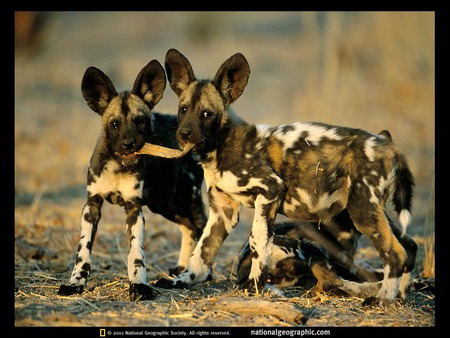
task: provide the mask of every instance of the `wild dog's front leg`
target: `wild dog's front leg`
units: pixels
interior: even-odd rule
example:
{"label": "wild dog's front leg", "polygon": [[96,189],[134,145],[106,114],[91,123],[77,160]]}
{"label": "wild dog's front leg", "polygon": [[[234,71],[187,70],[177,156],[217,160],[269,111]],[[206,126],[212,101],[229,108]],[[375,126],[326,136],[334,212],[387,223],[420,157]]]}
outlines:
{"label": "wild dog's front leg", "polygon": [[130,248],[128,259],[128,274],[130,283],[129,294],[131,300],[146,300],[154,298],[153,292],[151,288],[147,283],[145,263],[145,254],[143,249],[145,222],[140,202],[130,201],[125,203],[125,208],[127,216],[126,226]]}
{"label": "wild dog's front leg", "polygon": [[58,295],[71,295],[77,293],[82,294],[91,270],[91,253],[93,244],[97,230],[98,223],[101,217],[101,207],[103,203],[103,198],[98,195],[94,195],[89,197],[82,211],[80,235],[80,239],[76,254],[76,261],[68,285],[61,285],[58,291]]}
{"label": "wild dog's front leg", "polygon": [[189,260],[187,270],[172,280],[160,279],[155,286],[166,288],[187,288],[193,284],[206,281],[210,275],[210,272],[213,261],[223,242],[231,231],[236,225],[238,221],[239,211],[239,203],[230,198],[228,195],[218,192],[214,187],[209,190],[210,198],[209,218],[197,245],[192,254]]}
{"label": "wild dog's front leg", "polygon": [[255,201],[255,211],[252,229],[249,240],[251,261],[252,260],[250,272],[247,280],[244,280],[241,285],[241,288],[249,291],[258,293],[262,291],[268,279],[268,272],[270,264],[269,260],[273,241],[273,225],[280,202],[278,199],[271,201],[267,200],[263,195],[258,195]]}

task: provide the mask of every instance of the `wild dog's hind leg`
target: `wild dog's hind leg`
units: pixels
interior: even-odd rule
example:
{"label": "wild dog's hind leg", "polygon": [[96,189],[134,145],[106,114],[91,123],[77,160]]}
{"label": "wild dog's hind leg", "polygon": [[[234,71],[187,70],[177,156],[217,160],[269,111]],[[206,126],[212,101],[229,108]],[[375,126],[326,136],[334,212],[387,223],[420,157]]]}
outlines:
{"label": "wild dog's hind leg", "polygon": [[349,204],[348,208],[350,215],[354,222],[357,229],[369,239],[379,254],[383,264],[384,271],[384,275],[381,287],[374,299],[368,299],[364,302],[367,304],[377,302],[383,306],[393,302],[395,299],[399,290],[400,281],[405,268],[408,257],[404,248],[394,234],[384,211],[384,207],[381,203],[374,211],[375,206],[373,204],[367,205],[363,208],[360,207],[355,209],[353,205]]}
{"label": "wild dog's hind leg", "polygon": [[127,215],[126,225],[130,249],[128,257],[128,274],[130,283],[129,294],[131,300],[146,300],[154,298],[153,292],[146,279],[145,256],[143,248],[145,222],[140,201],[133,200],[124,203],[125,210]]}
{"label": "wild dog's hind leg", "polygon": [[172,280],[163,279],[157,280],[156,286],[166,288],[187,288],[193,284],[206,281],[210,275],[210,271],[213,261],[223,242],[238,222],[239,210],[239,204],[227,195],[218,191],[213,187],[209,189],[210,196],[209,217],[200,239],[195,248],[189,260],[187,270]]}
{"label": "wild dog's hind leg", "polygon": [[411,273],[414,269],[415,265],[417,250],[417,244],[412,238],[405,234],[402,235],[402,230],[386,215],[392,228],[394,234],[401,244],[405,249],[407,254],[407,259],[403,273],[401,279],[399,289],[399,295],[402,299],[406,298],[407,291],[411,282]]}
{"label": "wild dog's hind leg", "polygon": [[98,224],[101,217],[101,209],[103,202],[103,198],[98,195],[89,196],[89,197],[85,205],[82,210],[80,235],[80,239],[76,254],[76,261],[68,285],[61,285],[58,292],[59,295],[71,295],[77,293],[82,294],[91,270],[91,252],[97,229]]}

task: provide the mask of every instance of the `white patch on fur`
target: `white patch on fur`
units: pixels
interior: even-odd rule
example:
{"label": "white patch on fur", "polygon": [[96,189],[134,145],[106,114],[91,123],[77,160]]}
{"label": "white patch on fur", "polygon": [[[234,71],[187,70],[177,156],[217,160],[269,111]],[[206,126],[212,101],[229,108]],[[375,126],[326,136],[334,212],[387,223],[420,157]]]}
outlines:
{"label": "white patch on fur", "polygon": [[[248,182],[245,186],[239,186],[238,182],[241,178],[235,175],[230,171],[224,171],[221,176],[218,172],[214,175],[214,179],[217,187],[225,191],[237,201],[243,205],[247,207],[254,207],[254,196],[241,195],[241,193],[251,188],[256,187],[260,187],[265,190],[269,189],[267,185],[263,184],[263,178],[250,178]],[[281,179],[275,175],[271,175],[271,177],[275,178],[281,183]]]}
{"label": "white patch on fur", "polygon": [[330,206],[336,202],[340,204],[344,207],[345,206],[347,201],[346,200],[347,195],[342,195],[339,190],[330,195],[327,193],[325,193],[319,196],[316,206],[316,210],[313,211],[316,212],[320,210],[324,210],[329,209]]}
{"label": "white patch on fur", "polygon": [[369,188],[371,196],[369,200],[372,204],[377,205],[380,203],[379,198],[376,196],[375,191],[375,187],[369,184],[366,178],[363,178],[363,181],[365,185]]}
{"label": "white patch on fur", "polygon": [[[293,257],[297,257],[295,256],[299,254],[296,252],[290,252],[292,251],[287,252],[280,247],[281,246],[276,245],[272,245],[270,251],[271,249],[271,255],[270,270],[275,270],[276,268],[276,264],[282,260],[288,258]],[[301,250],[298,250],[300,254],[301,254]],[[304,258],[302,254],[303,260]]]}
{"label": "white patch on fur", "polygon": [[138,216],[135,224],[131,225],[127,224],[127,227],[131,229],[131,236],[130,251],[128,257],[128,273],[130,282],[134,284],[147,284],[146,274],[146,270],[144,266],[136,267],[134,263],[135,259],[141,260],[145,265],[145,254],[143,250],[143,246],[145,225],[144,217],[142,211],[141,211]]}
{"label": "white patch on fur", "polygon": [[90,209],[89,205],[85,205],[82,211],[81,222],[81,231],[79,244],[80,250],[76,255],[82,259],[77,263],[76,263],[72,271],[71,277],[69,281],[69,285],[86,285],[86,278],[80,278],[83,265],[86,263],[91,264],[91,256],[88,248],[87,247],[88,242],[90,241],[92,237],[93,225],[85,220],[85,215],[89,213]]}
{"label": "white patch on fur", "polygon": [[188,264],[189,258],[195,247],[195,242],[192,238],[191,236],[191,232],[188,228],[184,226],[180,226],[179,228],[181,233],[182,233],[181,240],[180,253],[178,262],[178,266],[181,266],[186,268]]}
{"label": "white patch on fur", "polygon": [[387,186],[388,188],[389,182],[389,177],[387,180],[385,179],[381,176],[380,178],[379,176],[379,183],[377,188],[381,195],[382,195],[385,193]]}
{"label": "white patch on fur", "polygon": [[[302,202],[307,205],[308,208],[311,212],[314,208],[314,206],[312,202],[311,197],[306,189],[298,188],[296,188],[297,193],[301,201]],[[296,205],[300,205],[301,204],[297,201],[294,201],[297,203],[295,203]],[[292,203],[293,204],[294,206],[294,203]]]}
{"label": "white patch on fur", "polygon": [[382,285],[376,297],[380,299],[386,299],[392,302],[394,301],[399,289],[400,278],[390,278],[389,276],[390,268],[389,264],[384,267],[384,277],[382,283]]}
{"label": "white patch on fur", "polygon": [[375,143],[376,137],[377,136],[372,136],[374,137],[371,137],[365,141],[364,150],[366,156],[368,157],[369,161],[374,161],[375,159],[375,153],[376,153],[374,148],[376,145],[376,141]]}
{"label": "white patch on fur", "polygon": [[271,203],[264,196],[258,195],[255,201],[255,210],[252,228],[252,235],[249,240],[250,247],[254,248],[258,254],[256,258],[252,258],[252,263],[249,276],[249,280],[255,279],[259,280],[261,273],[261,266],[269,266],[270,250],[273,246],[272,244],[273,236],[268,241],[268,226],[264,215],[263,214],[263,207]]}
{"label": "white patch on fur", "polygon": [[[273,135],[275,137],[279,140],[284,143],[284,150],[294,147],[293,146],[298,140],[300,136],[304,132],[308,133],[305,142],[311,145],[317,145],[325,138],[331,140],[341,140],[343,137],[336,134],[336,128],[331,128],[329,129],[325,127],[311,123],[298,122],[288,125],[282,125],[277,128]],[[295,129],[285,132],[283,130],[287,126],[295,127],[293,128]]]}
{"label": "white patch on fur", "polygon": [[[347,194],[343,194],[340,190],[336,191],[330,195],[331,194],[325,193],[321,194],[318,198],[316,203],[313,203],[311,197],[306,189],[296,188],[297,193],[301,201],[308,206],[308,212],[315,213],[321,210],[325,210],[329,208],[333,203],[337,202],[345,208],[347,201]],[[292,205],[295,203],[291,203]]]}
{"label": "white patch on fur", "polygon": [[[137,196],[142,196],[143,181],[138,182],[138,181],[135,175],[127,173],[119,173],[115,172],[119,169],[119,164],[114,160],[109,160],[104,169],[99,176],[94,176],[94,180],[87,188],[88,192],[93,195],[98,194],[102,196],[110,192],[120,191],[121,195],[125,201]],[[136,189],[137,184],[138,188]]]}
{"label": "white patch on fur", "polygon": [[405,209],[404,209],[400,212],[399,217],[399,221],[401,225],[402,229],[402,233],[401,236],[404,236],[406,233],[407,229],[411,222],[412,218],[412,217],[409,211]]}
{"label": "white patch on fur", "polygon": [[[203,275],[206,279],[208,272],[208,268],[201,256],[203,244],[205,239],[209,237],[211,233],[212,227],[218,220],[218,214],[214,212],[210,209],[210,214],[206,225],[203,231],[202,235],[193,252],[189,260],[187,272],[195,274],[196,278],[193,282],[197,280],[201,280]],[[176,280],[182,280],[185,282],[190,283],[190,278],[185,281],[181,274],[179,279],[177,276]]]}
{"label": "white patch on fur", "polygon": [[257,126],[256,124],[257,133],[260,137],[265,138],[270,133],[270,129],[274,128],[273,127],[269,125],[262,124],[258,124]]}

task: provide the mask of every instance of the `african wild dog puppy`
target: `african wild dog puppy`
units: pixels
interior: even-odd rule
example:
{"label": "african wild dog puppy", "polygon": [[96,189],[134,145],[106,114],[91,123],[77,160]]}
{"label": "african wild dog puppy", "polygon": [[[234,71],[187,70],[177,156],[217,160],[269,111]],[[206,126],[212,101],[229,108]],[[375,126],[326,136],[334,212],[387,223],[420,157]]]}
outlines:
{"label": "african wild dog puppy", "polygon": [[[360,261],[356,262],[340,244],[333,235],[328,232],[324,226],[314,222],[285,222],[275,224],[273,242],[270,253],[268,283],[282,289],[291,286],[299,286],[309,289],[314,287],[314,291],[330,291],[334,293],[367,298],[365,304],[370,304],[382,285],[383,273],[379,269],[375,269],[365,262]],[[405,235],[399,238],[408,250],[408,262],[401,280],[399,295],[404,299],[411,281],[410,274],[414,268],[417,245],[412,239]],[[248,240],[240,252],[237,270],[237,281],[239,285],[247,279],[251,268],[251,252]],[[396,236],[400,236],[400,229],[389,219],[391,225]],[[346,239],[357,244],[359,235]],[[348,265],[350,258],[352,263]]]}
{"label": "african wild dog puppy", "polygon": [[[366,266],[359,266],[355,263],[348,267],[340,258],[327,252],[333,244],[335,249],[341,249],[335,238],[323,228],[319,228],[317,223],[311,222],[283,222],[285,223],[275,223],[273,241],[270,251],[268,278],[268,283],[279,288],[294,286],[299,286],[309,289],[313,288],[317,291],[331,291],[340,293],[347,285],[347,281],[376,281],[381,279],[373,269],[369,270]],[[237,284],[243,283],[249,276],[252,262],[250,245],[248,240],[241,250],[237,270]],[[365,290],[361,288],[354,292],[351,288],[349,294],[361,296]],[[348,254],[343,250],[344,255]]]}
{"label": "african wild dog puppy", "polygon": [[132,90],[118,93],[110,79],[101,70],[90,66],[86,71],[82,80],[82,93],[89,107],[102,117],[102,130],[91,158],[87,176],[87,201],[82,210],[80,242],[76,254],[76,261],[68,285],[61,285],[58,293],[63,296],[82,292],[85,286],[91,270],[91,252],[101,214],[101,207],[105,200],[112,204],[116,204],[124,208],[126,213],[126,227],[130,248],[128,258],[129,294],[131,300],[144,300],[153,298],[152,288],[147,284],[144,249],[144,219],[142,207],[146,205],[151,211],[179,224],[182,236],[178,266],[171,271],[176,274],[186,269],[189,257],[206,223],[206,216],[200,189],[203,181],[203,170],[190,154],[180,159],[168,159],[134,154],[147,142],[173,148],[178,148],[176,137],[177,117],[152,112],[153,107],[161,100],[166,84],[166,76],[163,68],[157,60],[151,60],[141,71],[136,79]]}
{"label": "african wild dog puppy", "polygon": [[[285,222],[275,224],[273,242],[271,249],[268,281],[279,288],[291,286],[301,286],[308,288],[315,286],[315,290],[331,291],[361,297],[375,297],[381,287],[382,273],[361,262],[355,262],[354,258],[361,233],[357,232],[346,210],[335,217],[333,227],[314,222]],[[406,234],[401,237],[401,231],[386,212],[386,216],[394,234],[405,248],[408,254],[405,272],[402,276],[399,293],[404,299],[408,287],[411,281],[411,272],[414,268],[417,249],[417,244]],[[249,275],[251,266],[250,247],[248,240],[240,251],[237,273],[238,284],[242,283]],[[378,133],[392,140],[391,135],[386,129]]]}
{"label": "african wild dog puppy", "polygon": [[245,122],[230,109],[230,104],[237,100],[243,92],[250,74],[249,64],[241,53],[236,53],[223,63],[212,80],[197,80],[188,59],[174,48],[166,53],[165,68],[172,89],[179,97],[177,137],[181,147],[195,145],[194,151],[200,159],[209,196],[209,218],[202,235],[189,261],[187,270],[172,280],[162,279],[157,282],[157,286],[168,287],[187,287],[194,283],[205,281],[214,258],[229,232],[237,225],[240,205],[254,208],[254,219],[249,240],[252,262],[248,278],[242,282],[241,287],[250,291],[260,292],[268,280],[270,249],[273,242],[273,226],[276,215],[280,213],[295,221],[315,221],[333,229],[334,218],[344,211],[357,230],[369,238],[381,257],[384,268],[384,276],[381,287],[376,296],[377,303],[382,304],[392,302],[398,294],[400,281],[408,260],[408,253],[393,232],[384,211],[387,200],[392,196],[395,208],[399,215],[403,235],[412,218],[410,212],[414,182],[404,156],[389,138],[358,129],[328,125],[323,123],[296,123],[278,126],[255,125]]}

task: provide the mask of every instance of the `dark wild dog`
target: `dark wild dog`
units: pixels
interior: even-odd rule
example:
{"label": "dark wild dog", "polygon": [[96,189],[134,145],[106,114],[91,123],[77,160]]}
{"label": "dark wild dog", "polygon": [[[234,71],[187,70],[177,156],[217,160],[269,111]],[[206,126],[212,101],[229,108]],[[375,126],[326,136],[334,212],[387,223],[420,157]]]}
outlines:
{"label": "dark wild dog", "polygon": [[385,213],[385,204],[391,196],[400,220],[403,235],[412,218],[410,213],[414,182],[404,156],[387,137],[358,129],[328,125],[323,123],[296,123],[278,126],[255,125],[245,122],[230,109],[230,105],[240,97],[248,81],[250,70],[248,62],[241,53],[236,53],[223,63],[212,80],[197,80],[188,59],[174,48],[166,53],[165,66],[170,86],[179,98],[177,137],[181,148],[194,144],[193,152],[199,155],[209,196],[209,219],[189,261],[187,270],[172,280],[160,279],[155,285],[163,287],[187,287],[194,283],[205,281],[214,258],[226,237],[238,222],[240,205],[254,208],[254,219],[249,240],[252,262],[249,276],[240,286],[252,292],[259,292],[267,283],[270,252],[273,241],[273,226],[276,215],[280,213],[295,221],[314,221],[331,228],[336,217],[344,211],[357,230],[367,237],[378,251],[384,266],[384,276],[381,287],[373,301],[382,304],[391,303],[398,294],[401,277],[405,273],[409,254],[393,232]]}
{"label": "dark wild dog", "polygon": [[[313,289],[317,292],[326,291],[331,291],[336,293],[362,297],[369,297],[374,296],[374,290],[378,291],[377,282],[381,279],[377,271],[366,264],[362,265],[352,262],[351,266],[344,264],[340,258],[329,254],[330,245],[334,245],[334,249],[338,249],[339,245],[333,236],[324,229],[318,229],[318,224],[313,222],[284,222],[275,224],[274,229],[273,242],[270,254],[268,273],[268,283],[281,289],[293,286],[300,286],[307,289]],[[250,272],[252,262],[250,245],[248,240],[241,250],[237,267],[237,281],[239,285],[247,279]],[[342,255],[348,255],[343,250]]]}
{"label": "dark wild dog", "polygon": [[162,97],[166,84],[166,76],[163,68],[157,60],[151,60],[141,71],[136,79],[132,90],[118,93],[110,79],[101,70],[90,66],[86,71],[82,80],[82,93],[89,107],[102,117],[102,130],[91,158],[87,176],[87,201],[82,210],[80,242],[76,252],[76,261],[68,285],[61,285],[58,293],[63,296],[82,292],[85,286],[91,270],[91,252],[101,214],[101,209],[105,200],[112,204],[116,204],[124,208],[126,213],[126,227],[130,248],[128,258],[129,294],[131,300],[143,300],[153,298],[153,292],[146,279],[144,247],[144,230],[145,222],[142,208],[146,205],[151,211],[179,224],[182,236],[178,266],[171,271],[176,274],[186,269],[189,258],[206,222],[206,216],[200,188],[203,181],[203,170],[190,154],[180,159],[168,159],[134,154],[147,142],[171,148],[179,148],[176,137],[177,117],[151,111]]}
{"label": "dark wild dog", "polygon": [[[284,222],[275,224],[274,229],[273,243],[271,249],[269,262],[268,283],[282,290],[287,287],[298,286],[308,289],[313,288],[315,292],[330,291],[339,295],[346,295],[366,298],[365,304],[370,304],[380,289],[383,277],[382,269],[377,269],[363,261],[355,261],[353,256],[338,242],[334,236],[326,230],[326,226],[313,222]],[[414,268],[417,245],[412,239],[405,235],[401,240],[411,252],[406,269],[409,273],[403,274],[400,285],[399,294],[402,298],[406,298],[406,293],[411,282],[410,273]],[[237,270],[237,281],[239,285],[247,279],[251,268],[251,252],[248,240],[240,252]],[[346,239],[347,244],[353,241],[356,247],[359,237],[356,232],[354,236]],[[397,237],[401,234],[400,229],[389,219],[392,228]],[[343,235],[347,231],[342,231]]]}

